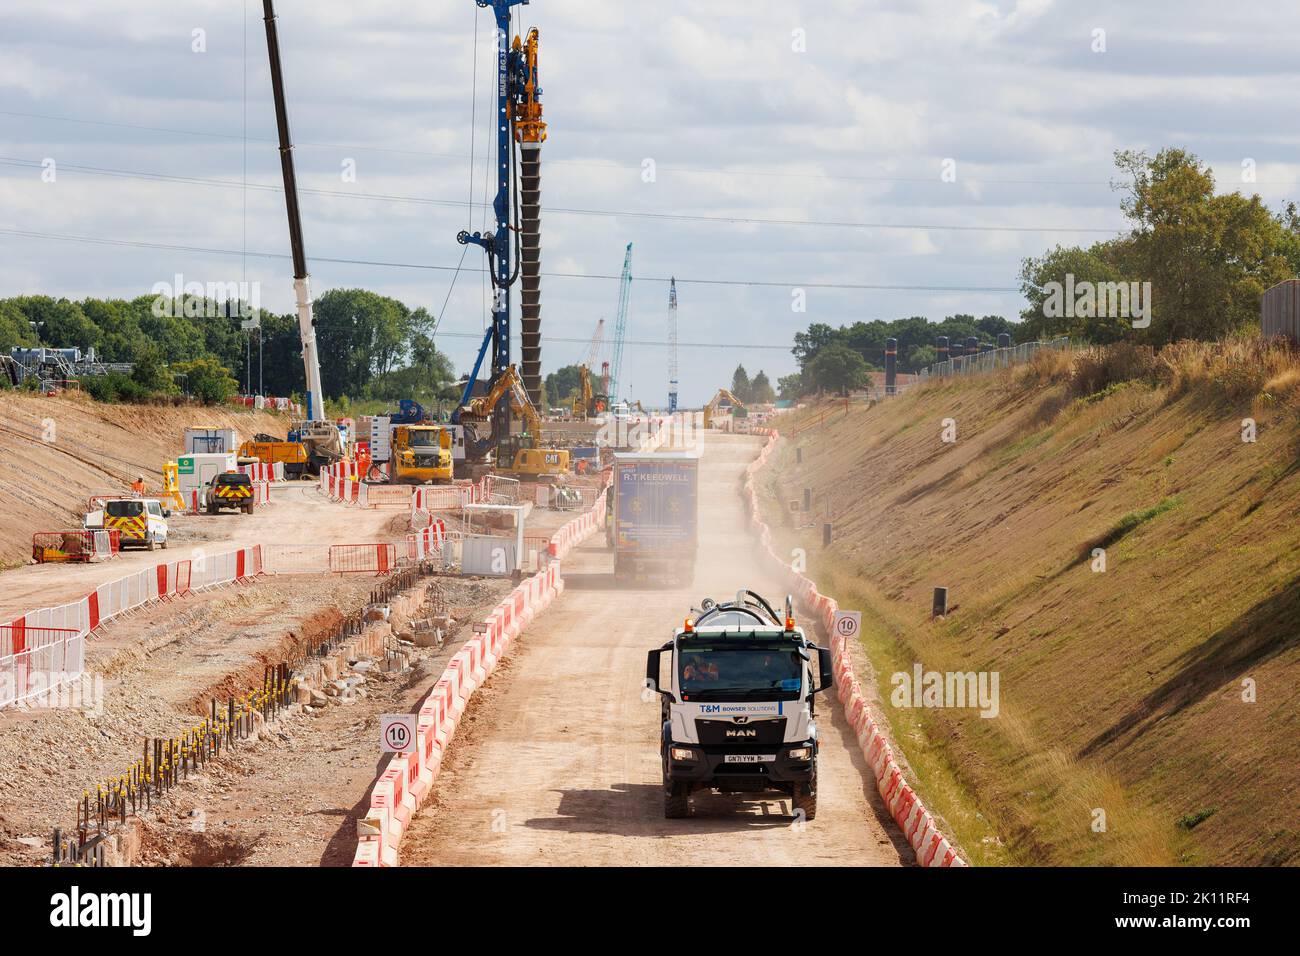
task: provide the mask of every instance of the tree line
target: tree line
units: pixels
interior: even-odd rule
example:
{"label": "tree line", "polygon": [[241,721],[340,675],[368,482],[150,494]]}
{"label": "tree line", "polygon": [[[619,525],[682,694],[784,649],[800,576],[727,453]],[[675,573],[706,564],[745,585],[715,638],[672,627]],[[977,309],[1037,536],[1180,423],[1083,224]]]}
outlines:
{"label": "tree line", "polygon": [[954,345],[973,335],[986,343],[1005,331],[1015,343],[1065,337],[1088,345],[1127,341],[1156,348],[1181,340],[1212,340],[1258,327],[1261,294],[1273,284],[1300,275],[1300,211],[1293,202],[1272,213],[1256,193],[1248,196],[1239,191],[1218,194],[1212,170],[1188,151],[1169,147],[1152,156],[1142,151],[1117,151],[1114,160],[1120,177],[1113,183],[1129,228],[1117,237],[1084,246],[1059,246],[1022,262],[1020,281],[1027,303],[1016,323],[999,316],[952,315],[937,324],[919,316],[887,322],[878,320],[837,327],[816,322],[794,336],[793,351],[800,370],[778,380],[780,398],[864,387],[872,370],[882,367],[885,339],[897,338],[899,371],[916,372],[936,361],[935,339],[945,335]]}
{"label": "tree line", "polygon": [[[93,348],[100,362],[133,364],[132,372],[82,377],[80,387],[97,398],[109,401],[151,401],[186,394],[209,404],[224,401],[239,392],[256,392],[260,375],[264,395],[302,397],[305,385],[297,317],[248,308],[244,303],[185,296],[162,303],[157,295],[142,295],[130,300],[89,298],[79,301],[35,295],[0,299],[0,354],[8,355],[13,347]],[[315,301],[313,310],[325,398],[337,402],[410,398],[430,403],[455,396],[454,370],[450,359],[433,345],[433,318],[424,308],[410,308],[398,300],[361,289],[328,290]],[[240,328],[245,318],[256,318],[261,329],[250,333]]]}

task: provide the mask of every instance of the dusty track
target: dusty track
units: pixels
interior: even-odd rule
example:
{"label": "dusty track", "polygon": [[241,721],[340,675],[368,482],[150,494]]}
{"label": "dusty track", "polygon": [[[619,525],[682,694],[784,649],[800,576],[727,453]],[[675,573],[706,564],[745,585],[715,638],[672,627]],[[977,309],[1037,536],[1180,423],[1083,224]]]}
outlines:
{"label": "dusty track", "polygon": [[311,481],[272,484],[272,504],[258,508],[252,516],[224,511],[216,516],[175,514],[169,521],[170,547],[152,552],[131,547],[112,560],[103,563],[30,565],[5,572],[0,580],[0,619],[79,598],[102,583],[160,563],[195,557],[195,548],[214,552],[258,544],[309,545],[324,546],[338,543],[392,540],[404,532],[389,529],[394,519],[405,514],[391,509],[360,509],[329,501]]}
{"label": "dusty track", "polygon": [[745,464],[757,454],[758,440],[740,436],[708,436],[701,471],[701,560],[695,587],[685,590],[614,590],[602,537],[592,538],[565,562],[566,593],[527,631],[502,668],[474,700],[443,767],[432,802],[418,815],[402,851],[404,865],[485,864],[560,865],[799,864],[892,865],[912,862],[912,853],[889,821],[872,787],[864,786],[863,765],[845,721],[830,694],[817,699],[822,739],[818,818],[796,829],[785,798],[697,796],[692,819],[664,820],[658,751],[658,699],[644,699],[641,686],[646,650],[666,639],[683,614],[705,594],[723,599],[746,585],[770,596],[781,596],[780,584],[758,566],[742,511],[738,480]]}

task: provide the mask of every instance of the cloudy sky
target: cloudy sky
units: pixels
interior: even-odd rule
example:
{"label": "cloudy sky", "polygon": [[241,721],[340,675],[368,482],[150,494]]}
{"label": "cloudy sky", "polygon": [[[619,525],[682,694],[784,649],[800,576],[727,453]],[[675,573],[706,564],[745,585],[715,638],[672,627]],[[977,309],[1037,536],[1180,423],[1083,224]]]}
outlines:
{"label": "cloudy sky", "polygon": [[[631,2],[539,0],[515,9],[523,27],[539,27],[547,139],[543,154],[544,369],[580,360],[601,316],[611,336],[624,246],[635,244],[624,377],[647,406],[664,403],[667,386],[667,276],[679,278],[682,402],[696,405],[727,381],[737,361],[775,377],[793,371],[790,336],[808,324],[960,313],[1017,315],[1019,261],[1054,245],[1092,242],[1122,228],[1111,157],[1114,149],[1186,146],[1214,166],[1222,189],[1255,189],[1275,208],[1296,193],[1297,22],[1284,3],[1185,0],[1087,3],[1046,0],[738,0]],[[293,295],[261,5],[253,0],[4,0],[0,16],[0,295],[132,296],[181,272],[187,280],[260,282],[263,306],[289,312]],[[441,315],[438,344],[466,369],[487,317],[481,251],[456,244],[458,229],[482,226],[493,46],[490,15],[468,0],[277,0],[313,290],[365,286]],[[1243,188],[1243,161],[1253,160],[1256,182]],[[53,159],[55,182],[42,181],[42,164]],[[806,294],[806,312],[793,311],[797,288]]]}

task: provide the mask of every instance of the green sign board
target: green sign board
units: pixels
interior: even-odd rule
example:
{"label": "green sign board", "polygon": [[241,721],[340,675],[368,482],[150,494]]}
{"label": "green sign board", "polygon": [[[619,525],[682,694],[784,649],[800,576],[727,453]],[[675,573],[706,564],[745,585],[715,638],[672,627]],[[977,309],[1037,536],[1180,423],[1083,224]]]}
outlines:
{"label": "green sign board", "polygon": [[187,456],[183,456],[178,459],[178,474],[189,475],[194,474],[194,461],[193,457]]}

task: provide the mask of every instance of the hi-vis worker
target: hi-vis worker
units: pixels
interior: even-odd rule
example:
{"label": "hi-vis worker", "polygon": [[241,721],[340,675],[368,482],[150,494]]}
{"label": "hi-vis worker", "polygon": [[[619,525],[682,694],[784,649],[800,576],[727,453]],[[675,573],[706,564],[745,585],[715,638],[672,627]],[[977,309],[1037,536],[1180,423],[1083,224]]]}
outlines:
{"label": "hi-vis worker", "polygon": [[146,492],[145,478],[142,474],[137,477],[136,481],[131,484],[131,489],[134,494],[138,496],[144,496]]}

